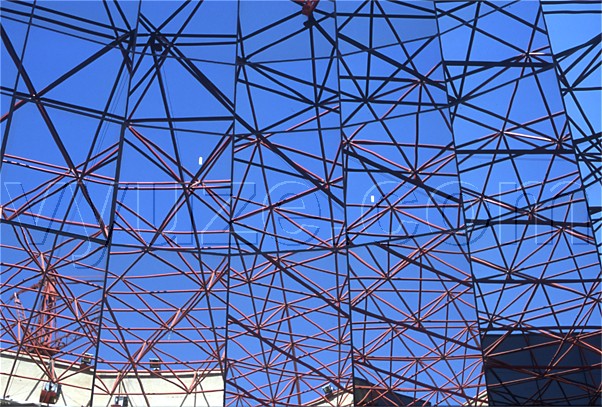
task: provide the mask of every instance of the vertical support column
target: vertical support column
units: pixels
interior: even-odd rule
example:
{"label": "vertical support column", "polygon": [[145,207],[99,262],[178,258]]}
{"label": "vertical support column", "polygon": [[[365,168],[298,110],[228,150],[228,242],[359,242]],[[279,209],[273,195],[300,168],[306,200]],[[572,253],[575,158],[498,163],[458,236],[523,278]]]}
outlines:
{"label": "vertical support column", "polygon": [[436,17],[432,3],[408,2],[362,2],[351,1],[337,3],[338,42],[341,55],[339,67],[340,73],[345,162],[347,175],[346,208],[349,243],[355,382],[355,404],[377,403],[384,405],[423,405],[476,403],[484,387],[474,296],[470,270],[454,148],[450,126]]}
{"label": "vertical support column", "polygon": [[121,148],[121,165],[114,200],[115,210],[105,292],[106,297],[99,355],[103,367],[115,374],[98,376],[95,391],[99,402],[105,402],[117,395],[129,398],[130,404],[170,404],[174,402],[204,406],[220,405],[223,398],[223,372],[225,368],[226,293],[228,272],[230,173],[233,128],[234,64],[236,45],[236,2],[153,3],[145,2],[141,5],[129,95],[129,104]]}
{"label": "vertical support column", "polygon": [[[602,260],[602,159],[602,128],[601,111],[602,87],[600,81],[602,74],[600,47],[601,43],[600,22],[602,15],[602,5],[598,2],[541,1],[541,4],[559,83],[567,117],[570,125],[570,131],[581,175],[595,238],[597,243],[599,256]],[[579,29],[567,29],[571,27]],[[567,30],[571,30],[569,36]]]}
{"label": "vertical support column", "polygon": [[[3,128],[2,180],[10,180],[2,185],[2,239],[3,352],[16,352],[10,367],[4,366],[2,397],[39,402],[43,382],[60,383],[72,404],[90,403],[96,365],[92,356],[98,348],[98,337],[104,294],[103,285],[113,207],[111,198],[118,169],[121,122],[126,112],[127,93],[119,92],[131,79],[127,60],[134,33],[126,20],[137,15],[137,2],[126,6],[118,12],[114,2],[106,7],[101,3],[91,4],[84,10],[96,18],[91,19],[74,3],[55,4],[51,9],[38,4],[22,3],[2,6],[3,71],[10,64],[18,71],[20,79],[12,91],[11,107],[3,118],[11,125]],[[26,27],[32,46],[19,53],[15,52],[15,40],[22,36],[18,25]],[[70,26],[68,33],[56,27]],[[116,14],[121,14],[115,21],[109,21]]]}
{"label": "vertical support column", "polygon": [[556,74],[539,2],[442,2],[436,4],[449,92],[454,136],[469,238],[489,400],[490,404],[589,404],[599,402],[600,364],[600,266],[568,124],[558,87]]}
{"label": "vertical support column", "polygon": [[350,343],[343,193],[343,178],[336,54],[334,3],[323,1],[309,17],[301,14],[301,5],[294,2],[240,2],[234,163],[233,232],[229,293],[226,399],[227,406],[288,405],[349,405],[351,376]]}

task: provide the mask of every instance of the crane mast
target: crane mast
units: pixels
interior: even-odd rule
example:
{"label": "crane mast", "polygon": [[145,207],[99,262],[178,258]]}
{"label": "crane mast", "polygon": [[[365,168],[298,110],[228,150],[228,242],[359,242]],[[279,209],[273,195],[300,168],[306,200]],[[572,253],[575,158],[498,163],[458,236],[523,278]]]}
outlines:
{"label": "crane mast", "polygon": [[[56,329],[56,302],[58,295],[56,288],[56,281],[54,276],[47,272],[45,277],[42,277],[42,281],[36,283],[29,287],[20,290],[13,295],[13,299],[17,308],[19,334],[23,345],[27,350],[51,357],[55,355],[59,350],[55,345],[54,337]],[[37,308],[38,312],[34,319],[27,325],[26,317],[23,305],[19,297],[24,292],[40,288],[40,300]]]}

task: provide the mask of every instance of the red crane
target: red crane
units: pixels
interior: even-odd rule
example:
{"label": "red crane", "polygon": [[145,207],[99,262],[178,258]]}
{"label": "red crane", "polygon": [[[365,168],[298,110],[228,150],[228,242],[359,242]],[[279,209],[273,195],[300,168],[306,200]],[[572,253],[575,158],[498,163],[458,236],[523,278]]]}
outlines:
{"label": "red crane", "polygon": [[[56,277],[53,270],[46,270],[44,256],[41,254],[41,268],[45,273],[40,281],[29,287],[21,289],[12,295],[17,309],[17,320],[18,332],[22,345],[27,351],[51,358],[48,379],[44,384],[41,390],[39,401],[46,404],[56,404],[62,394],[61,385],[57,380],[54,370],[54,363],[51,359],[67,344],[64,339],[72,336],[75,341],[79,336],[72,332],[60,338],[56,337],[57,300],[59,296]],[[39,289],[40,300],[37,308],[38,312],[28,325],[23,305],[19,297],[22,293]],[[82,366],[86,367],[89,363],[91,355],[86,353],[82,361]]]}
{"label": "red crane", "polygon": [[[55,346],[53,338],[56,328],[55,317],[56,299],[58,295],[55,286],[54,278],[48,277],[45,281],[37,283],[28,288],[22,289],[14,294],[14,301],[18,308],[18,314],[19,318],[18,325],[21,329],[22,333],[22,341],[26,349],[30,351],[38,352],[43,355],[52,356],[59,351]],[[26,317],[19,296],[22,292],[42,287],[40,304],[38,308],[38,314],[33,322],[27,327]]]}
{"label": "red crane", "polygon": [[[21,289],[12,296],[17,307],[18,323],[19,330],[22,331],[21,339],[24,346],[27,350],[51,357],[55,355],[59,350],[59,343],[55,340],[54,335],[56,328],[56,305],[58,294],[56,287],[56,278],[48,271],[45,278],[29,287]],[[38,289],[41,287],[40,298],[38,309],[38,313],[34,320],[27,327],[26,317],[23,306],[18,296],[27,291]],[[42,266],[44,269],[44,257],[41,255]]]}

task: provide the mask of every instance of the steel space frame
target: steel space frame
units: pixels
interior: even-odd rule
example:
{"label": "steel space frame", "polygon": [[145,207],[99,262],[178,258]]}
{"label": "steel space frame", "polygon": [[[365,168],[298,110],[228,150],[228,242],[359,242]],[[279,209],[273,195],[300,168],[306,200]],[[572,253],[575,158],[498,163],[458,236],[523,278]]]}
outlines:
{"label": "steel space frame", "polygon": [[[600,34],[576,36],[569,46],[545,25],[559,16],[600,16],[596,2],[322,1],[306,16],[300,1],[2,3],[1,158],[2,351],[32,359],[50,382],[67,383],[70,376],[84,371],[94,373],[89,397],[137,395],[150,405],[161,391],[186,397],[219,397],[224,406],[369,405],[373,403],[424,405],[571,403],[599,400],[601,309],[600,118],[591,94],[600,96]],[[3,375],[7,398],[11,381],[21,379],[16,361]],[[204,389],[204,377],[219,372],[222,389]],[[170,383],[164,390],[144,388],[148,376]],[[57,374],[48,360],[65,362],[71,367]],[[117,380],[104,383],[99,372],[117,372]],[[121,385],[127,380],[138,381],[136,395]],[[93,356],[90,367],[80,366],[87,353]],[[161,361],[160,373],[151,366],[150,358]],[[566,362],[577,352],[582,363]],[[527,344],[511,345],[519,335]],[[179,377],[194,371],[192,381]]]}

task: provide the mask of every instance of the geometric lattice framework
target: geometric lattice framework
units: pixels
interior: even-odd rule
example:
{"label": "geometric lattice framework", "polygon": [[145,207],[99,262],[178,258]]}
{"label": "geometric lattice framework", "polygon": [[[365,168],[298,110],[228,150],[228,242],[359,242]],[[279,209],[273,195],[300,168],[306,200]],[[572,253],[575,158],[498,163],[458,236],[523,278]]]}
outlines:
{"label": "geometric lattice framework", "polygon": [[[68,406],[70,394],[85,394],[84,402],[107,405],[106,396],[139,397],[139,404],[158,405],[156,397],[167,394],[181,405],[268,406],[331,405],[588,405],[600,403],[602,312],[600,292],[602,247],[601,5],[597,2],[541,1],[504,2],[402,1],[281,1],[201,2],[3,2],[1,6],[1,303],[2,399],[15,395],[16,384],[31,379],[60,383]],[[40,369],[35,375],[19,367],[24,359]],[[218,377],[218,385],[208,389],[207,377]],[[75,377],[90,377],[86,385],[74,384]]]}

